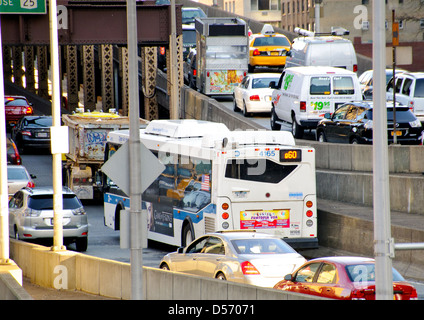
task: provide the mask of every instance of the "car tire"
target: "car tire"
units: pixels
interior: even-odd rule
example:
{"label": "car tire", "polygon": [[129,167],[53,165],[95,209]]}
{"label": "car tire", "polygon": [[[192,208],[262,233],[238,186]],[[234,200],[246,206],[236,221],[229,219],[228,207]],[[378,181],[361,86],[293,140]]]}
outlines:
{"label": "car tire", "polygon": [[247,111],[247,107],[245,101],[243,101],[243,116],[246,117],[250,117],[251,115],[251,113]]}
{"label": "car tire", "polygon": [[165,263],[163,263],[162,265],[161,263],[160,269],[165,270],[170,270],[169,266]]}
{"label": "car tire", "polygon": [[295,117],[293,117],[292,120],[292,128],[291,130],[294,137],[299,139],[303,137],[303,128],[301,126],[297,124]]}
{"label": "car tire", "polygon": [[225,276],[222,272],[220,272],[216,275],[216,279],[221,280],[227,281],[225,280],[227,280]]}
{"label": "car tire", "polygon": [[86,237],[82,237],[84,238],[78,238],[76,241],[76,250],[79,252],[83,252],[87,251],[88,243],[88,238]]}
{"label": "car tire", "polygon": [[239,112],[240,110],[237,105],[236,100],[234,95],[233,97],[233,111],[235,112]]}
{"label": "car tire", "polygon": [[250,65],[249,63],[248,68],[248,73],[254,73],[255,67]]}
{"label": "car tire", "polygon": [[275,112],[275,107],[272,107],[270,119],[270,126],[272,130],[275,130],[280,131],[281,129],[281,125],[275,122],[279,120]]}
{"label": "car tire", "polygon": [[324,132],[320,131],[317,136],[317,141],[322,142],[327,142],[327,140]]}
{"label": "car tire", "polygon": [[14,239],[19,240],[20,240],[19,233],[17,229],[17,227],[15,224],[14,229]]}

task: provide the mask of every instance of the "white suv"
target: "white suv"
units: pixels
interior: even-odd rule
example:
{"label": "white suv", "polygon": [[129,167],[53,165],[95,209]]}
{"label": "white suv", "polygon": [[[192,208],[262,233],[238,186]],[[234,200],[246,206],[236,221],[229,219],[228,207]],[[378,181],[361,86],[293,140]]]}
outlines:
{"label": "white suv", "polygon": [[396,75],[396,81],[395,86],[393,78],[388,82],[386,90],[386,96],[387,100],[393,100],[393,92],[395,92],[395,96],[396,102],[408,106],[418,119],[422,122],[424,122],[424,72],[409,72]]}
{"label": "white suv", "polygon": [[[25,187],[15,193],[9,202],[9,236],[17,239],[26,240],[48,238],[53,238],[53,187],[41,187],[29,188]],[[69,243],[75,242],[77,251],[86,251],[88,240],[88,225],[86,212],[81,202],[75,194],[68,187],[63,187],[63,232],[64,242]]]}

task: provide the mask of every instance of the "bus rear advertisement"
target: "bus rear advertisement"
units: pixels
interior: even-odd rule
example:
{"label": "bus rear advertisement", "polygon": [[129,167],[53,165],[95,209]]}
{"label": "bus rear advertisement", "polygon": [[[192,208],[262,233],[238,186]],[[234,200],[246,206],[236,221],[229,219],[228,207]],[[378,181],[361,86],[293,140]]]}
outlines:
{"label": "bus rear advertisement", "polygon": [[[165,170],[142,194],[143,210],[146,214],[148,239],[177,246],[185,246],[197,237],[209,232],[225,230],[253,229],[278,236],[296,248],[312,248],[317,246],[317,212],[315,170],[315,150],[309,147],[295,146],[294,139],[291,133],[283,131],[230,131],[224,124],[195,120],[154,120],[144,129],[140,129],[141,142],[158,157],[159,161],[165,165]],[[119,210],[129,209],[130,205],[129,197],[122,192],[106,175],[104,181],[104,209],[105,225],[119,231]],[[106,146],[105,161],[129,138],[129,130],[120,130],[109,133]],[[116,170],[129,170],[123,166]]]}

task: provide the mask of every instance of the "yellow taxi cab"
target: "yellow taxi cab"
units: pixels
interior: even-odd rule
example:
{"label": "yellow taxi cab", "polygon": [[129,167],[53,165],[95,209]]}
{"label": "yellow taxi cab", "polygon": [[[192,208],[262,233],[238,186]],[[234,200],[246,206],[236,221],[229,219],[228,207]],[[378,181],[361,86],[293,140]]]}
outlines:
{"label": "yellow taxi cab", "polygon": [[270,24],[265,24],[260,34],[252,34],[249,39],[249,64],[248,68],[250,73],[254,71],[255,67],[260,66],[283,68],[285,66],[286,58],[286,52],[290,50],[291,43],[285,35],[275,33],[273,28]]}

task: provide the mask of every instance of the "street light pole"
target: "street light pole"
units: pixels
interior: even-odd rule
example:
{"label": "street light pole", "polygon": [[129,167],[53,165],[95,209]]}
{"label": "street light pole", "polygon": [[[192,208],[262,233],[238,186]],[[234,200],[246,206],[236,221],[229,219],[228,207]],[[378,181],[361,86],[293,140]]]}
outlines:
{"label": "street light pole", "polygon": [[386,45],[385,38],[385,2],[382,0],[374,0],[373,5],[373,74],[374,79],[373,86],[373,181],[374,227],[375,274],[376,292],[376,299],[381,300],[389,300],[393,299],[393,283],[391,254],[393,249],[391,235],[390,205],[388,153],[387,134],[387,112],[385,94],[385,72],[386,64],[385,49]]}
{"label": "street light pole", "polygon": [[142,263],[143,259],[142,252],[142,247],[143,239],[146,235],[144,229],[146,226],[142,219],[141,178],[141,145],[139,127],[140,127],[139,112],[138,64],[137,35],[137,15],[136,0],[127,0],[127,23],[129,78],[129,166],[124,170],[131,170],[129,177],[130,183],[130,251],[131,273],[131,300],[143,300],[143,268]]}
{"label": "street light pole", "polygon": [[9,228],[8,193],[7,170],[6,164],[7,162],[6,122],[5,117],[4,90],[3,65],[2,52],[1,25],[1,20],[0,22],[0,93],[0,99],[1,103],[0,114],[0,163],[4,165],[0,166],[0,242],[0,264],[5,264],[9,263]]}
{"label": "street light pole", "polygon": [[[49,0],[49,6],[50,48],[52,72],[52,121],[53,129],[61,128],[60,99],[60,84],[59,61],[59,55],[57,17],[57,9],[56,0]],[[53,179],[53,209],[54,213],[53,220],[53,228],[54,232],[53,237],[53,245],[52,250],[62,250],[66,248],[63,245],[63,222],[62,224],[63,214],[62,175],[62,153],[52,153]],[[59,137],[52,137],[52,139],[56,139]]]}

